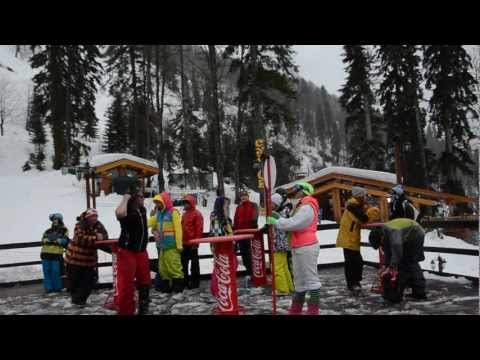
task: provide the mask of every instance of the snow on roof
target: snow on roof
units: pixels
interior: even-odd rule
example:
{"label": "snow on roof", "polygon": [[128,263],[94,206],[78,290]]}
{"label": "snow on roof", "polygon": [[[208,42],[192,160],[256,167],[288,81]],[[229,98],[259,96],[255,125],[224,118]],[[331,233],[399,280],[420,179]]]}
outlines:
{"label": "snow on roof", "polygon": [[[389,183],[396,184],[396,174],[391,173],[387,172],[383,172],[370,170],[345,167],[328,167],[300,180],[309,182],[332,173],[342,174],[345,175],[352,176],[381,181]],[[278,186],[287,189],[293,186],[297,181],[284,185]]]}
{"label": "snow on roof", "polygon": [[120,160],[124,159],[137,162],[145,165],[157,168],[157,163],[135,156],[129,154],[117,153],[107,153],[109,154],[104,154],[93,156],[89,161],[90,166],[95,167],[101,166],[110,163]]}

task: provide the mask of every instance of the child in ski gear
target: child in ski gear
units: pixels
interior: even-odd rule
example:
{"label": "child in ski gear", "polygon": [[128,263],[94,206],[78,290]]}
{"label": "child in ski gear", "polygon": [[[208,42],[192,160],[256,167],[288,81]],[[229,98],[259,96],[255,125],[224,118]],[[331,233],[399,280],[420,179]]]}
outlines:
{"label": "child in ski gear", "polygon": [[[258,226],[258,206],[254,203],[249,200],[249,193],[243,190],[240,194],[240,203],[235,211],[234,220],[234,230],[249,229],[256,229]],[[252,276],[251,265],[251,240],[238,241],[238,246],[240,250],[241,255],[243,264],[246,269],[247,276]]]}
{"label": "child in ski gear", "polygon": [[[223,196],[219,196],[215,201],[214,205],[214,209],[210,216],[210,236],[214,237],[223,236],[229,236],[233,235],[232,222],[229,216],[230,210],[229,212],[230,199]],[[216,297],[218,293],[218,284],[216,276],[218,269],[214,261],[213,268],[210,286],[211,293]],[[236,268],[237,264],[236,263],[232,265]],[[233,243],[231,247],[236,247]],[[234,257],[234,261],[236,261],[236,257]],[[212,247],[212,254],[213,252],[213,245]]]}
{"label": "child in ski gear", "polygon": [[[275,284],[279,294],[291,294],[294,290],[294,286],[288,264],[288,259],[287,255],[290,250],[290,246],[287,232],[273,227],[274,247]],[[277,193],[272,196],[272,209],[278,216],[278,218],[289,218],[289,207],[283,206],[283,209],[279,209],[282,205],[283,199],[280,194]]]}
{"label": "child in ski gear", "polygon": [[419,212],[405,194],[404,190],[402,185],[397,185],[391,189],[390,215],[390,220],[398,218],[408,218],[416,221],[420,220],[419,216]]}
{"label": "child in ski gear", "polygon": [[44,278],[44,288],[47,293],[56,292],[60,292],[63,287],[62,281],[63,261],[63,254],[69,241],[68,234],[68,229],[64,226],[63,217],[60,213],[50,214],[49,218],[52,223],[50,228],[45,231],[42,237],[41,259]]}
{"label": "child in ski gear", "polygon": [[355,186],[352,189],[352,197],[346,203],[346,208],[342,216],[340,223],[340,228],[337,237],[336,246],[343,248],[345,263],[345,268],[344,268],[347,287],[351,292],[358,293],[361,291],[361,284],[363,268],[363,260],[360,251],[361,225],[370,221],[365,210],[366,192],[363,188]]}
{"label": "child in ski gear", "polygon": [[117,280],[118,302],[118,311],[120,315],[134,315],[135,311],[135,285],[137,286],[138,292],[138,314],[141,315],[148,313],[149,301],[149,294],[151,285],[150,266],[147,249],[148,241],[148,232],[146,212],[144,205],[144,198],[142,194],[138,193],[133,195],[129,194],[125,194],[121,202],[115,212],[117,219],[120,223],[121,229],[119,240],[119,248],[117,254]]}
{"label": "child in ski gear", "polygon": [[290,244],[292,248],[293,273],[294,289],[295,289],[289,314],[297,315],[302,313],[302,309],[304,304],[307,292],[309,295],[307,311],[308,315],[319,315],[320,291],[321,284],[318,276],[317,263],[319,252],[319,244],[316,236],[319,206],[317,200],[312,196],[314,192],[312,185],[306,182],[298,182],[293,189],[293,196],[299,201],[293,212],[292,218],[281,218],[277,219],[273,216],[267,217],[267,225],[273,225],[276,229],[290,232]]}
{"label": "child in ski gear", "polygon": [[67,276],[69,280],[72,303],[80,306],[85,305],[94,285],[96,277],[97,253],[96,241],[107,240],[108,234],[104,226],[98,219],[98,212],[94,209],[88,209],[79,216],[78,221],[75,227],[73,239],[68,244],[65,261],[67,264]]}
{"label": "child in ski gear", "polygon": [[156,206],[156,214],[148,219],[148,225],[152,230],[159,253],[160,292],[168,293],[172,292],[177,293],[182,292],[184,288],[184,275],[182,270],[181,255],[183,247],[183,243],[182,239],[183,235],[181,221],[181,216],[178,210],[174,208],[170,194],[165,191],[160,194],[155,196],[153,200]]}
{"label": "child in ski gear", "polygon": [[371,231],[369,237],[369,241],[373,248],[377,250],[380,246],[384,246],[385,256],[385,270],[382,276],[388,276],[389,280],[396,274],[398,274],[396,285],[390,286],[391,281],[384,282],[384,298],[389,301],[394,302],[398,302],[402,301],[404,291],[407,285],[411,285],[413,290],[411,297],[418,299],[426,299],[426,282],[421,268],[419,263],[425,259],[424,252],[424,239],[425,233],[422,227],[418,223],[413,220],[405,218],[400,218],[389,221],[382,226]]}
{"label": "child in ski gear", "polygon": [[[185,281],[185,286],[189,289],[199,288],[200,284],[200,270],[198,252],[198,245],[188,245],[190,240],[201,238],[203,237],[203,216],[196,208],[196,200],[194,196],[188,195],[184,197],[185,204],[182,218],[183,250],[181,256],[182,265]],[[188,265],[190,261],[191,263],[190,275],[189,276]]]}

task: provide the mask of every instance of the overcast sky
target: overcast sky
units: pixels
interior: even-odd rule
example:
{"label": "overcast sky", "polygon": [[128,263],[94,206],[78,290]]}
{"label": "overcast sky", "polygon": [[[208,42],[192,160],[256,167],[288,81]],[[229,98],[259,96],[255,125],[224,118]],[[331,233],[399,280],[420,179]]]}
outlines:
{"label": "overcast sky", "polygon": [[[342,62],[343,45],[295,45],[294,48],[297,53],[296,61],[299,66],[299,72],[302,77],[314,83],[319,87],[323,85],[327,89],[328,93],[340,96],[339,90],[344,83],[346,77],[345,66]],[[464,45],[472,57],[476,45]]]}
{"label": "overcast sky", "polygon": [[346,75],[344,69],[344,65],[342,62],[342,45],[295,45],[294,48],[297,53],[296,61],[299,66],[299,74],[304,78],[314,83],[319,87],[323,85],[327,89],[328,93],[339,96],[339,90],[345,80]]}

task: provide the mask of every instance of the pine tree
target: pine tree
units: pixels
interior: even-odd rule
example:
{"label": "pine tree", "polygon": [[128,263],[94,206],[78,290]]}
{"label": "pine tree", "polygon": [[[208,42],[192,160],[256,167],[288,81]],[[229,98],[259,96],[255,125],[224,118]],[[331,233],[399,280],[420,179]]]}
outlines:
{"label": "pine tree", "polygon": [[108,83],[110,95],[115,95],[116,92],[122,92],[128,111],[128,135],[129,151],[137,156],[146,157],[147,131],[146,127],[147,119],[147,109],[146,74],[144,61],[145,57],[144,48],[142,45],[111,45],[107,47],[104,55],[106,59],[106,69],[110,76]]}
{"label": "pine tree", "polygon": [[346,64],[347,78],[345,85],[341,88],[342,95],[339,101],[347,113],[346,124],[345,123],[349,161],[353,167],[367,169],[384,170],[384,161],[383,156],[385,152],[385,148],[380,136],[381,128],[381,119],[374,111],[373,106],[375,102],[375,97],[371,87],[371,60],[362,45],[345,45],[343,61]]}
{"label": "pine tree", "polygon": [[58,169],[65,165],[78,165],[81,156],[87,156],[90,148],[86,143],[96,138],[96,125],[98,120],[95,115],[95,98],[101,67],[97,60],[100,54],[98,46],[92,45],[52,45],[40,46],[34,45],[33,49],[39,50],[30,59],[32,67],[39,70],[33,79],[38,114],[43,122],[51,126],[54,145],[54,154],[53,165],[54,169]]}
{"label": "pine tree", "polygon": [[[295,84],[295,75],[298,69],[293,60],[293,48],[289,45],[227,45],[223,57],[232,60],[230,71],[239,74],[237,82],[238,104],[239,111],[237,117],[238,122],[240,118],[240,132],[237,128],[237,137],[245,126],[248,140],[243,142],[243,146],[250,146],[243,149],[240,163],[235,165],[240,167],[239,173],[243,175],[243,180],[239,179],[236,183],[237,189],[241,186],[241,182],[255,183],[255,176],[256,172],[253,168],[255,153],[254,143],[255,139],[267,139],[266,129],[268,125],[274,132],[267,135],[274,136],[279,133],[283,125],[292,130],[295,124],[295,119],[292,104],[296,97]],[[237,147],[241,147],[240,140],[237,138]],[[241,169],[246,165],[245,172]]]}
{"label": "pine tree", "polygon": [[126,109],[122,93],[118,92],[115,96],[113,102],[108,109],[106,116],[107,118],[106,131],[104,135],[104,142],[102,150],[109,153],[124,153],[128,147],[128,119],[126,115]]}
{"label": "pine tree", "polygon": [[429,107],[431,114],[431,123],[435,126],[437,137],[445,139],[444,149],[439,159],[440,169],[443,179],[442,187],[444,191],[463,194],[464,192],[460,174],[472,175],[472,167],[474,163],[469,155],[470,147],[469,141],[474,137],[468,120],[478,121],[478,115],[473,106],[479,101],[474,92],[474,88],[477,83],[470,72],[472,68],[471,58],[461,45],[425,45],[424,50],[424,58],[423,62],[425,70],[426,88],[433,91],[429,103]]}
{"label": "pine tree", "polygon": [[419,69],[419,57],[417,53],[417,47],[413,45],[380,45],[377,50],[377,57],[379,61],[378,69],[379,75],[383,77],[378,93],[380,97],[380,103],[383,107],[383,113],[387,128],[387,150],[391,160],[393,156],[395,145],[399,143],[402,147],[404,174],[404,183],[411,186],[426,187],[425,139],[424,135],[425,121],[425,113],[420,109],[419,102],[422,97],[422,92],[420,87],[421,77]]}
{"label": "pine tree", "polygon": [[30,105],[29,121],[31,141],[34,146],[34,152],[30,154],[29,159],[22,169],[25,171],[29,170],[32,167],[29,165],[33,165],[40,171],[44,170],[44,166],[45,156],[44,149],[47,141],[46,134],[43,121],[42,120],[42,114],[41,107],[43,106],[41,97],[35,96],[35,92]]}

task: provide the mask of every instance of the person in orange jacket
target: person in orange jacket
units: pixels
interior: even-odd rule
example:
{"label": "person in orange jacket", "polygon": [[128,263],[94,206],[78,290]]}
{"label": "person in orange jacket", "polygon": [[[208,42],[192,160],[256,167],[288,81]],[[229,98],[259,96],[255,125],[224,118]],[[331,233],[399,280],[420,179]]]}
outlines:
{"label": "person in orange jacket", "polygon": [[[186,195],[184,198],[185,203],[184,206],[184,212],[182,216],[183,247],[183,251],[181,255],[181,259],[185,282],[185,286],[189,289],[199,288],[200,284],[200,270],[198,252],[198,245],[189,245],[190,240],[201,238],[203,237],[203,226],[204,222],[202,214],[196,208],[196,200],[194,196],[190,195]],[[188,269],[189,262],[191,262],[190,275]]]}

